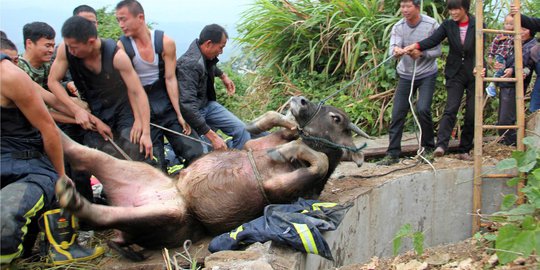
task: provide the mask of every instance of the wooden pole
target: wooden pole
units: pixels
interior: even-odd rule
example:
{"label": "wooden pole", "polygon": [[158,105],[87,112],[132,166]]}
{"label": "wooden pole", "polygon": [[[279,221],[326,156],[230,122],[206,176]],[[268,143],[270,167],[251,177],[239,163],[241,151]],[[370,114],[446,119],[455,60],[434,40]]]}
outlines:
{"label": "wooden pole", "polygon": [[476,18],[475,31],[475,60],[476,64],[475,87],[475,107],[474,130],[474,169],[473,192],[473,207],[472,211],[473,215],[472,228],[472,236],[480,229],[480,216],[475,214],[480,211],[482,207],[481,203],[482,171],[482,149],[483,127],[483,106],[480,105],[483,104],[483,82],[482,71],[484,67],[483,62],[483,0],[476,0],[476,10],[475,14]]}
{"label": "wooden pole", "polygon": [[[523,64],[522,54],[523,55],[522,47],[521,24],[520,11],[514,15],[514,29],[516,33],[514,39],[515,71],[515,75],[517,80],[515,85],[516,99],[516,114],[518,130],[517,131],[517,151],[525,151],[523,141],[525,134],[525,116],[524,93]],[[524,202],[524,195],[520,191],[524,185],[524,181],[522,181],[517,185],[518,199],[518,203],[521,204]],[[520,0],[514,0],[514,5],[520,8]],[[521,173],[522,179],[524,179],[524,173]]]}

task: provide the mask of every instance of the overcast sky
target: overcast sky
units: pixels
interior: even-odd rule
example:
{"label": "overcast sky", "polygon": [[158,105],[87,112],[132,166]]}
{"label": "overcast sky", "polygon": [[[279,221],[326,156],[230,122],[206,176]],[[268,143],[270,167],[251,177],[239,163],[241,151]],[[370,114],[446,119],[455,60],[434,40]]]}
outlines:
{"label": "overcast sky", "polygon": [[[220,24],[226,28],[231,38],[237,37],[237,33],[235,29],[240,17],[240,13],[247,9],[254,0],[139,0],[144,8],[147,22],[155,23],[154,28],[163,30],[176,41],[178,57],[184,52],[192,41],[197,37],[201,29],[206,25],[212,23]],[[22,30],[24,24],[35,21],[42,21],[51,25],[57,33],[56,41],[61,42],[61,27],[64,21],[72,15],[72,9],[81,4],[88,4],[96,9],[108,6],[111,10],[115,7],[118,1],[114,0],[93,0],[89,1],[73,0],[0,0],[0,29],[6,33],[10,39],[16,43],[19,51],[23,51]],[[225,47],[225,52],[221,59],[225,60],[233,51],[233,43]]]}

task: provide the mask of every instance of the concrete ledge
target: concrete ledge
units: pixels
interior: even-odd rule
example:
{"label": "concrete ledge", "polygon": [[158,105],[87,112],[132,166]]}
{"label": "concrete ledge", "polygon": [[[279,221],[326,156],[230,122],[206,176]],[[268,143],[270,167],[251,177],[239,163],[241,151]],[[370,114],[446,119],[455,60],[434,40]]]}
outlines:
{"label": "concrete ledge", "polygon": [[[414,230],[421,230],[424,234],[426,247],[455,242],[471,237],[472,231],[472,215],[473,170],[470,166],[450,169],[441,169],[436,172],[430,171],[422,171],[396,177],[365,190],[353,199],[354,204],[336,231],[326,233],[325,237],[332,250],[335,261],[330,261],[316,255],[299,253],[289,249],[289,252],[283,252],[283,247],[269,246],[268,252],[273,256],[265,259],[275,269],[330,269],[351,264],[367,262],[373,256],[383,257],[392,255],[392,241],[400,227],[407,223],[411,224]],[[507,187],[504,179],[491,179],[483,181],[483,214],[497,212],[504,194],[514,193],[516,189]],[[402,251],[413,249],[409,241],[403,241]],[[236,269],[232,264],[228,266],[221,264],[218,269]],[[287,262],[287,266],[272,264],[277,261]],[[220,256],[218,252],[207,257],[207,261],[216,256]],[[486,170],[493,170],[493,166],[486,166]],[[227,257],[235,256],[233,251]],[[234,265],[239,266],[238,261]]]}

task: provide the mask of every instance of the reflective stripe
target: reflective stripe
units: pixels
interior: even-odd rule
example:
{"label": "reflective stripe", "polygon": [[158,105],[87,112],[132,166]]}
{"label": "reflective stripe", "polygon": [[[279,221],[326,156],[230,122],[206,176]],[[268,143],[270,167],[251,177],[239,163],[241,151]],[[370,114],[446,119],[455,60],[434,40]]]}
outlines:
{"label": "reflective stripe", "polygon": [[242,225],[240,226],[236,229],[230,233],[230,237],[235,240],[236,240],[238,233],[242,232],[243,231],[243,227]]}
{"label": "reflective stripe", "polygon": [[315,210],[321,210],[320,207],[329,208],[335,207],[337,205],[336,203],[324,202],[318,202],[320,203],[316,203],[312,204],[312,209]]}
{"label": "reflective stripe", "polygon": [[167,168],[168,174],[172,174],[182,169],[185,166],[182,164],[178,164]]}
{"label": "reflective stripe", "polygon": [[308,226],[304,224],[292,223],[295,229],[300,237],[306,252],[314,254],[319,254],[317,247],[312,234]]}
{"label": "reflective stripe", "polygon": [[26,221],[25,225],[21,228],[22,233],[23,231],[21,242],[18,247],[16,252],[11,254],[3,255],[0,256],[0,264],[5,264],[9,263],[14,259],[20,257],[23,251],[23,244],[24,238],[26,235],[28,231],[28,224],[30,224],[31,220],[32,217],[36,216],[37,212],[41,210],[44,206],[44,197],[42,194],[39,199],[33,207],[27,212],[22,216],[26,219]]}

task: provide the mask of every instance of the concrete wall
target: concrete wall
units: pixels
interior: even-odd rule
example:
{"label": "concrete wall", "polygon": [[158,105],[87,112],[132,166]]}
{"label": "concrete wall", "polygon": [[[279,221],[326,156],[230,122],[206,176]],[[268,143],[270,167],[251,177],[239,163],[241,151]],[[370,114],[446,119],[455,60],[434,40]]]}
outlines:
{"label": "concrete wall", "polygon": [[[361,194],[355,201],[355,205],[350,209],[343,221],[336,231],[326,233],[325,237],[332,250],[335,261],[330,261],[316,255],[305,255],[305,269],[330,269],[341,266],[369,261],[372,256],[386,257],[392,255],[392,241],[400,227],[407,223],[411,224],[414,230],[421,230],[425,237],[425,247],[461,241],[472,236],[472,184],[473,172],[472,168],[457,168],[441,170],[421,172],[396,178]],[[483,183],[482,197],[483,213],[492,213],[498,211],[503,194],[515,193],[515,188],[508,188],[503,179],[486,179]],[[413,248],[408,239],[402,242],[402,252]],[[494,169],[487,166],[487,170]]]}

